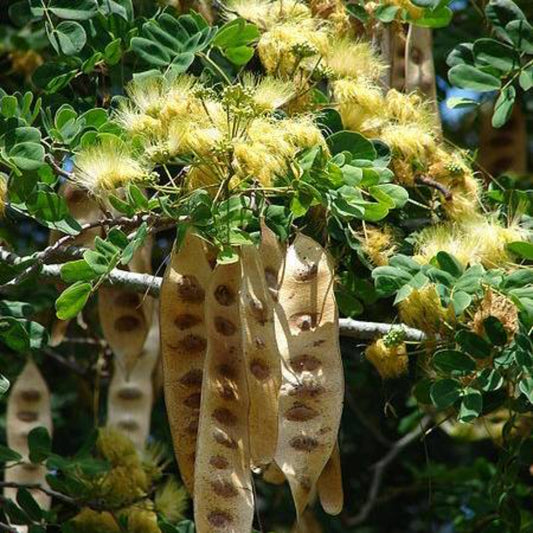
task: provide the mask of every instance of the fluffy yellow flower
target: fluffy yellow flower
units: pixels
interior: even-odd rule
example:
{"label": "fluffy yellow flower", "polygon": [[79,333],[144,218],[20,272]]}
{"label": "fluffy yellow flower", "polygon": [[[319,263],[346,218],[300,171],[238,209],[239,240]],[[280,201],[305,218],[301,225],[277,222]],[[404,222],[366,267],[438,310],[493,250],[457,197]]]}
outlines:
{"label": "fluffy yellow flower", "polygon": [[99,429],[98,439],[96,445],[99,452],[114,466],[136,466],[140,465],[140,459],[137,451],[132,441],[123,433],[111,427],[108,427]]}
{"label": "fluffy yellow flower", "polygon": [[412,162],[414,160],[425,161],[437,148],[437,143],[433,134],[424,127],[411,122],[411,124],[391,124],[384,127],[381,132],[380,138],[392,148],[394,154]]}
{"label": "fluffy yellow flower", "polygon": [[267,30],[278,24],[285,22],[296,22],[311,19],[312,14],[309,8],[302,2],[298,0],[229,0],[225,6],[225,14],[227,19],[233,19],[236,15],[254,23],[264,30]]}
{"label": "fluffy yellow flower", "polygon": [[165,484],[157,491],[155,498],[155,509],[171,522],[178,522],[183,519],[186,510],[188,506],[188,496],[185,487],[177,482],[174,478],[169,478]]}
{"label": "fluffy yellow flower", "polygon": [[96,195],[115,190],[136,181],[141,181],[149,176],[149,171],[145,164],[133,156],[129,148],[121,140],[104,140],[94,145],[84,148],[76,154],[75,163],[74,179],[81,186],[92,192]]}
{"label": "fluffy yellow flower", "polygon": [[86,507],[81,510],[73,519],[71,523],[76,533],[120,533],[120,528],[116,521],[110,513],[106,512],[98,512]]}
{"label": "fluffy yellow flower", "polygon": [[360,79],[378,80],[384,70],[385,67],[381,60],[375,55],[371,47],[370,43],[363,41],[355,41],[344,38],[333,41],[329,46],[325,60],[326,64],[336,76],[340,78],[344,77]]}
{"label": "fluffy yellow flower", "polygon": [[438,294],[434,284],[429,284],[420,289],[415,289],[410,293],[408,297],[399,303],[399,314],[401,321],[408,325],[421,330],[430,336],[438,334],[443,334],[447,332],[447,325],[455,323],[455,316],[452,308],[445,309],[442,305]]}
{"label": "fluffy yellow flower", "polygon": [[310,116],[300,116],[293,118],[285,119],[281,125],[282,130],[286,137],[295,147],[297,151],[315,146],[320,144],[327,152],[327,145],[322,133]]}
{"label": "fluffy yellow flower", "polygon": [[424,127],[430,130],[438,127],[438,119],[433,112],[432,107],[429,101],[421,95],[417,93],[405,94],[393,89],[388,91],[385,97],[385,112],[388,119],[392,122],[402,124],[416,124],[419,126]]}
{"label": "fluffy yellow flower", "polygon": [[396,247],[394,243],[394,237],[392,232],[389,227],[382,228],[366,226],[362,240],[362,250],[368,257],[373,264],[377,266],[382,266],[388,264],[389,257],[395,253]]}
{"label": "fluffy yellow flower", "polygon": [[156,513],[150,510],[137,507],[133,507],[126,512],[127,520],[127,529],[128,533],[160,533],[160,530],[157,524],[157,517]]}
{"label": "fluffy yellow flower", "polygon": [[252,94],[252,100],[257,111],[261,113],[271,112],[284,106],[295,94],[295,89],[294,84],[290,81],[285,81],[272,77],[258,78],[247,72],[243,77],[243,86],[251,90]]}
{"label": "fluffy yellow flower", "polygon": [[277,154],[262,143],[254,143],[238,142],[234,144],[234,168],[239,176],[246,179],[253,179],[257,180],[264,186],[271,186],[277,175],[282,173],[287,170],[286,158]]}
{"label": "fluffy yellow flower", "polygon": [[388,346],[384,343],[383,339],[379,339],[368,346],[365,351],[365,357],[369,360],[379,373],[383,379],[392,379],[397,378],[406,373],[408,368],[408,359],[405,342],[394,346]]}
{"label": "fluffy yellow flower", "polygon": [[145,494],[149,487],[149,480],[147,475],[141,466],[116,466],[109,471],[103,478],[100,487],[100,496],[106,500],[110,505],[117,506],[125,505],[134,501]]}

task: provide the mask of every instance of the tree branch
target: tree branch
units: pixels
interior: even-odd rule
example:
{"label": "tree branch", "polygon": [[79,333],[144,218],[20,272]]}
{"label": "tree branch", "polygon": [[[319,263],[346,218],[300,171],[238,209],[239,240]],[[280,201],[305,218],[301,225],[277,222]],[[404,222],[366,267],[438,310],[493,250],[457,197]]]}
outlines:
{"label": "tree branch", "polygon": [[372,511],[378,500],[379,493],[383,479],[386,470],[402,451],[421,436],[431,421],[431,417],[425,416],[419,423],[417,427],[397,441],[390,449],[385,456],[374,465],[374,474],[368,492],[366,501],[357,515],[347,520],[347,524],[351,527],[363,524]]}
{"label": "tree branch", "polygon": [[[364,340],[371,340],[377,337],[385,335],[394,327],[402,327],[405,333],[405,340],[417,342],[423,341],[427,338],[424,332],[401,324],[396,324],[361,321],[345,318],[340,318],[339,325],[341,336]],[[103,283],[108,286],[127,289],[135,292],[148,294],[154,297],[158,297],[161,288],[162,278],[154,275],[134,273],[114,268],[106,277]],[[60,272],[62,264],[43,264],[39,275],[44,279],[55,281],[61,280]],[[26,262],[26,258],[21,257],[0,247],[0,262],[15,266]],[[7,284],[0,287],[0,291],[14,288]],[[71,251],[76,256],[76,250]]]}

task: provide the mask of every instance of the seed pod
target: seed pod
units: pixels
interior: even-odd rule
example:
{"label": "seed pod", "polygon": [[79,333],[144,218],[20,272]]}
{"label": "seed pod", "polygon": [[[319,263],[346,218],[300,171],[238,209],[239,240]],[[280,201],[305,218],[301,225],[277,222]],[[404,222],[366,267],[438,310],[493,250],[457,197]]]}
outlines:
{"label": "seed pod", "polygon": [[161,349],[163,364],[165,402],[176,456],[183,482],[191,495],[193,491],[194,477],[194,465],[204,362],[207,345],[207,337],[204,316],[205,295],[211,275],[211,268],[206,258],[205,250],[201,239],[188,232],[179,250],[174,249],[161,286],[160,305]]}
{"label": "seed pod", "polygon": [[344,498],[342,482],[342,473],[339,447],[337,442],[330,458],[326,464],[317,484],[318,495],[324,511],[331,515],[337,515],[342,511]]}
{"label": "seed pod", "polygon": [[[10,467],[5,469],[5,481],[24,485],[29,484],[38,484],[44,487],[48,486],[45,479],[46,471],[45,465],[29,463],[28,435],[32,429],[43,425],[51,435],[52,429],[50,394],[47,385],[33,360],[29,359],[22,372],[14,383],[9,396],[7,407],[7,445],[22,455],[24,463],[19,465]],[[41,491],[33,489],[29,491],[43,510],[50,509],[51,498]],[[4,488],[4,497],[14,500],[16,499],[17,488]],[[17,531],[27,532],[26,526],[17,526]]]}
{"label": "seed pod", "polygon": [[325,251],[313,240],[300,234],[287,252],[284,273],[279,293],[280,322],[277,326],[278,342],[283,359],[282,370],[282,384],[279,402],[279,439],[275,459],[289,481],[299,518],[308,504],[311,493],[334,448],[339,427],[344,395],[344,378],[339,346],[338,313],[333,291],[334,274],[332,265]]}
{"label": "seed pod", "polygon": [[285,481],[285,476],[281,470],[275,462],[271,462],[265,469],[262,474],[263,480],[271,484],[278,485],[282,485]]}
{"label": "seed pod", "polygon": [[[129,375],[141,353],[149,332],[153,313],[153,299],[149,296],[144,296],[132,291],[101,286],[98,293],[98,305],[100,321],[104,336],[114,353],[115,366],[121,366],[124,374]],[[151,271],[150,259],[152,247],[152,243],[149,239],[136,253],[128,266],[131,272],[146,273]]]}
{"label": "seed pod", "polygon": [[231,264],[219,265],[215,268],[207,294],[205,312],[208,337],[208,345],[202,391],[195,471],[195,522],[198,533],[242,533],[251,531],[254,511],[254,501],[250,468],[248,419],[249,403],[243,354],[241,319],[239,296],[242,286],[240,261]]}
{"label": "seed pod", "polygon": [[265,279],[263,262],[257,248],[253,245],[242,247],[243,290],[241,300],[241,309],[244,339],[244,354],[250,403],[249,419],[250,437],[250,452],[253,465],[261,467],[271,463],[276,450],[278,429],[278,397],[281,381],[280,355],[278,350],[275,330],[273,302]]}
{"label": "seed pod", "polygon": [[113,374],[108,393],[108,414],[107,425],[117,428],[127,435],[140,451],[144,448],[150,429],[151,415],[154,393],[152,382],[153,373],[159,361],[160,347],[160,340],[158,311],[154,309],[152,323],[143,350],[128,376],[120,365],[115,365]]}
{"label": "seed pod", "polygon": [[278,300],[279,285],[283,276],[285,256],[285,251],[279,241],[275,233],[266,225],[264,221],[261,221],[261,237],[260,252],[267,285],[275,302]]}

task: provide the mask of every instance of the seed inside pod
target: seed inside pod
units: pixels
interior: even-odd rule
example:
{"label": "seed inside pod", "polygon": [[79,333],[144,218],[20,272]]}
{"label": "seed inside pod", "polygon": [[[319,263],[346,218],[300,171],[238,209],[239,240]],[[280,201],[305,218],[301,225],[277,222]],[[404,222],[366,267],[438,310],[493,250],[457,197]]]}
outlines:
{"label": "seed inside pod", "polygon": [[223,528],[227,527],[232,523],[232,516],[228,513],[223,511],[217,510],[218,511],[213,511],[208,514],[208,520],[211,525],[216,528]]}
{"label": "seed inside pod", "polygon": [[299,403],[295,403],[290,409],[286,411],[285,416],[287,420],[292,421],[307,421],[317,417],[319,413],[313,409],[303,404]]}
{"label": "seed inside pod", "polygon": [[175,319],[174,323],[178,329],[183,330],[188,329],[202,322],[202,320],[199,316],[187,313],[178,315]]}
{"label": "seed inside pod", "polygon": [[210,465],[217,469],[222,470],[227,469],[229,465],[229,463],[227,459],[220,455],[217,455],[210,458]]}
{"label": "seed inside pod", "polygon": [[318,320],[318,313],[296,313],[291,316],[289,320],[291,327],[295,327],[303,331],[309,331],[316,328]]}
{"label": "seed inside pod", "polygon": [[137,329],[141,326],[141,320],[135,316],[129,315],[125,315],[127,316],[122,316],[115,320],[114,325],[115,330],[119,332],[129,332],[133,331]]}
{"label": "seed inside pod", "polygon": [[203,373],[201,369],[193,369],[183,375],[179,381],[181,384],[188,387],[193,386],[198,386],[202,384]]}
{"label": "seed inside pod", "polygon": [[321,361],[316,357],[306,354],[304,354],[290,359],[290,365],[292,369],[296,372],[300,373],[305,371],[312,372],[316,370],[322,366]]}
{"label": "seed inside pod", "polygon": [[117,396],[124,400],[135,400],[141,398],[143,394],[141,390],[135,386],[125,386],[117,391]]}
{"label": "seed inside pod", "polygon": [[16,415],[16,417],[20,420],[24,422],[32,422],[38,419],[38,413],[33,411],[19,411]]}
{"label": "seed inside pod", "polygon": [[199,393],[194,393],[185,398],[184,403],[187,407],[195,409],[200,407],[201,398],[201,394]]}
{"label": "seed inside pod", "polygon": [[228,426],[233,426],[236,424],[237,420],[236,416],[227,408],[217,408],[213,413],[213,418],[221,424]]}
{"label": "seed inside pod", "polygon": [[37,390],[33,389],[27,389],[20,392],[20,398],[25,401],[30,402],[35,402],[39,401],[41,397],[41,393]]}
{"label": "seed inside pod", "polygon": [[315,398],[324,393],[326,388],[316,383],[306,382],[295,385],[289,393],[290,396],[295,396],[301,398]]}
{"label": "seed inside pod", "polygon": [[233,291],[226,285],[219,285],[216,289],[214,294],[217,301],[220,305],[227,306],[232,305],[235,301],[235,295]]}
{"label": "seed inside pod", "polygon": [[317,264],[307,264],[295,270],[294,277],[297,281],[304,282],[310,281],[316,278],[318,272],[318,268]]}
{"label": "seed inside pod", "polygon": [[139,424],[134,420],[122,420],[118,422],[118,426],[127,431],[134,431],[138,429],[139,428]]}
{"label": "seed inside pod", "polygon": [[250,370],[256,379],[262,381],[268,378],[271,374],[269,366],[265,362],[260,359],[254,359],[250,364]]}
{"label": "seed inside pod", "polygon": [[202,352],[207,347],[207,342],[205,338],[196,335],[190,334],[183,338],[179,344],[183,350],[187,352],[194,353]]}
{"label": "seed inside pod", "polygon": [[130,292],[121,292],[116,296],[115,301],[116,305],[124,307],[132,307],[134,308],[140,305],[140,298],[138,294]]}
{"label": "seed inside pod", "polygon": [[216,316],[214,320],[215,329],[219,333],[224,336],[230,336],[234,335],[237,330],[237,328],[235,324],[229,320],[225,318],[220,316]]}
{"label": "seed inside pod", "polygon": [[199,283],[196,277],[192,276],[185,275],[180,278],[177,284],[177,288],[178,296],[183,300],[190,303],[202,303],[205,298],[205,292]]}
{"label": "seed inside pod", "polygon": [[234,497],[238,495],[238,491],[232,482],[228,481],[221,480],[217,480],[211,483],[214,493],[221,497],[226,498],[230,498]]}
{"label": "seed inside pod", "polygon": [[319,446],[319,442],[315,439],[311,437],[305,436],[298,436],[291,439],[289,443],[291,447],[299,451],[309,452],[313,450]]}
{"label": "seed inside pod", "polygon": [[196,435],[198,431],[199,423],[198,419],[194,419],[196,420],[192,420],[187,426],[187,432],[192,435]]}
{"label": "seed inside pod", "polygon": [[217,428],[215,428],[213,435],[214,440],[219,444],[227,448],[232,449],[236,449],[238,446],[237,442],[233,439],[224,431]]}

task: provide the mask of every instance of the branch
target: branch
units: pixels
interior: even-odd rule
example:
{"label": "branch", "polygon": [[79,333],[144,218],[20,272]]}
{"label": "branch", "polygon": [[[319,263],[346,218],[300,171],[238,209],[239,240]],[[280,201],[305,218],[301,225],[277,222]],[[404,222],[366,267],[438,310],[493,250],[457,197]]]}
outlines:
{"label": "branch", "polygon": [[59,492],[49,489],[45,487],[40,484],[24,484],[13,482],[0,481],[0,488],[13,488],[17,489],[24,488],[30,490],[37,490],[49,496],[57,499],[71,505],[78,505],[77,501],[73,498]]}
{"label": "branch", "polygon": [[[396,324],[360,321],[347,318],[340,318],[339,325],[341,336],[364,340],[371,340],[377,337],[385,335],[394,327],[402,327],[405,333],[405,340],[417,342],[423,341],[427,338],[424,332],[401,324]],[[104,285],[121,288],[140,293],[145,293],[155,297],[159,296],[162,278],[155,275],[134,273],[114,268],[106,277],[103,282]],[[61,280],[60,271],[62,265],[56,264],[48,265],[44,264],[39,275],[44,279],[52,281]],[[25,259],[0,247],[0,262],[15,266],[25,262]],[[76,250],[71,251],[76,256]],[[4,285],[0,291],[8,286]]]}
{"label": "branch", "polygon": [[396,442],[384,457],[377,462],[374,466],[374,472],[371,484],[368,491],[367,499],[360,511],[356,516],[350,518],[346,523],[351,527],[363,524],[372,511],[378,499],[379,493],[383,479],[386,470],[402,451],[419,438],[423,434],[431,419],[429,416],[425,416],[419,423],[417,427]]}
{"label": "branch", "polygon": [[426,176],[418,176],[415,181],[418,183],[437,190],[443,195],[447,202],[453,200],[453,195],[451,191],[445,186],[439,182],[430,177]]}

